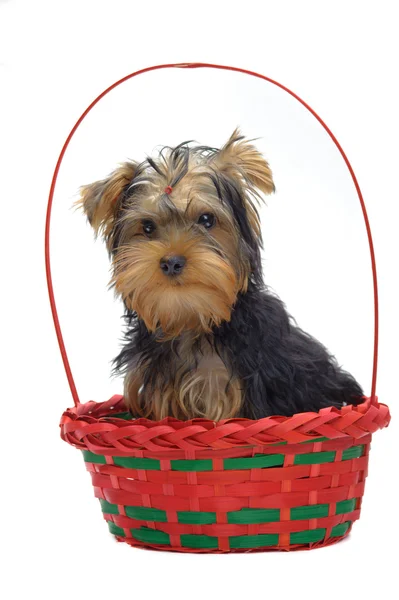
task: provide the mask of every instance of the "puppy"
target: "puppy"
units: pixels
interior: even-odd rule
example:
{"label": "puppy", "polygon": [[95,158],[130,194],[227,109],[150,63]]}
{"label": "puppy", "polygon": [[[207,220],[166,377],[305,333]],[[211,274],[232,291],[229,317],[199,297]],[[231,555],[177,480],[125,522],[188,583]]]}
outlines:
{"label": "puppy", "polygon": [[323,345],[296,326],[280,299],[270,292],[263,282],[260,253],[262,241],[257,204],[263,194],[271,194],[275,189],[268,161],[236,130],[221,149],[183,143],[174,148],[164,147],[156,158],[148,158],[143,162],[126,161],[103,180],[82,187],[79,202],[95,232],[103,236],[112,262],[112,285],[124,302],[127,325],[124,347],[115,360],[115,372],[125,374],[124,393],[126,404],[134,416],[159,420],[167,416],[188,419],[199,417],[215,420],[237,417],[257,419],[271,415],[289,416],[302,411],[317,411],[323,407],[362,403],[362,389],[352,376],[341,369]]}

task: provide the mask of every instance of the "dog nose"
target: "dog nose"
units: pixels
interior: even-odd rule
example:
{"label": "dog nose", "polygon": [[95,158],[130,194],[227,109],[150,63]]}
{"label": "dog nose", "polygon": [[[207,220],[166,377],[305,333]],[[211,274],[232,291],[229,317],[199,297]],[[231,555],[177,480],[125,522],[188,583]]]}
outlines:
{"label": "dog nose", "polygon": [[160,267],[164,274],[170,276],[178,275],[182,272],[184,267],[186,263],[186,258],[183,256],[174,256],[167,258],[162,258],[160,262]]}

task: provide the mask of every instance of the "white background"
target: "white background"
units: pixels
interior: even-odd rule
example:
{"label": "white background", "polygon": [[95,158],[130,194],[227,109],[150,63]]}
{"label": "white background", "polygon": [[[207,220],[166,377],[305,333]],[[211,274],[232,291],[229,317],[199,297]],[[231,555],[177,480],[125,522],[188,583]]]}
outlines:
{"label": "white background", "polygon": [[[62,410],[72,404],[53,332],[44,274],[43,231],[48,188],[60,148],[79,115],[104,88],[130,72],[159,63],[198,61],[232,65],[257,71],[286,85],[314,108],[340,141],[357,175],[368,208],[378,260],[381,320],[378,396],[394,410],[397,361],[397,238],[398,86],[395,57],[398,51],[393,2],[207,2],[152,2],[147,10],[139,2],[26,2],[0,1],[0,93],[2,233],[2,296],[1,325],[4,367],[2,436],[4,473],[2,483],[3,544],[9,558],[5,598],[91,596],[102,600],[111,596],[236,598],[256,594],[303,598],[315,593],[326,598],[373,594],[382,586],[385,599],[396,597],[393,549],[397,535],[394,447],[396,422],[374,436],[363,513],[347,542],[309,553],[202,556],[144,552],[114,542],[104,525],[79,453],[59,440],[58,423]],[[199,143],[220,146],[238,124],[249,138],[259,137],[258,146],[272,164],[277,190],[262,210],[265,279],[279,294],[302,326],[321,339],[356,376],[369,394],[372,356],[372,287],[367,242],[357,197],[348,172],[339,153],[320,125],[298,102],[273,85],[247,76],[223,71],[170,69],[140,76],[123,85],[102,100],[83,123],[67,151],[56,188],[52,240],[55,291],[71,363],[82,400],[103,400],[121,390],[121,382],[109,380],[110,362],[117,352],[121,330],[121,306],[106,289],[109,276],[106,253],[82,218],[70,209],[78,186],[104,176],[125,157],[141,160],[157,146],[195,138]]]}

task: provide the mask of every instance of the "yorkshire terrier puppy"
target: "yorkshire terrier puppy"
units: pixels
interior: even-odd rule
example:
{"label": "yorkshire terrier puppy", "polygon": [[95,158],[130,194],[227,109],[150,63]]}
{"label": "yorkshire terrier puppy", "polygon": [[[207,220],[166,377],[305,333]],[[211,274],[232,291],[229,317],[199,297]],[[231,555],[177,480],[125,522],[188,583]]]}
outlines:
{"label": "yorkshire terrier puppy", "polygon": [[112,262],[112,285],[123,300],[128,327],[125,346],[115,360],[115,372],[125,374],[124,394],[126,404],[134,416],[159,420],[167,416],[188,419],[199,417],[217,420],[233,417],[260,418],[271,415],[289,416],[302,411],[317,411],[323,407],[361,403],[362,389],[352,376],[340,368],[326,348],[296,325],[280,300],[263,283],[260,252],[262,241],[257,204],[262,195],[275,191],[269,163],[237,129],[221,149],[183,143],[174,148],[164,147],[156,158],[148,158],[143,162],[126,161],[105,179],[82,187],[79,202],[96,234],[103,234]]}

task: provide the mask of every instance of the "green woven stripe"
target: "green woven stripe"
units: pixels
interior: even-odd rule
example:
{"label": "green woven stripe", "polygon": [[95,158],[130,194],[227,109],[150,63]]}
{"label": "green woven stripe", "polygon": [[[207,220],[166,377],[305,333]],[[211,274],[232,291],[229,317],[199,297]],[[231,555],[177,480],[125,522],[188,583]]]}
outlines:
{"label": "green woven stripe", "polygon": [[233,524],[249,524],[262,523],[275,522],[280,520],[280,509],[245,509],[245,508],[238,511],[234,511],[227,513],[227,517],[228,523]]}
{"label": "green woven stripe", "polygon": [[260,535],[246,536],[231,536],[229,539],[230,548],[252,548],[266,546],[274,546],[278,544],[279,537],[278,534],[258,534]]}
{"label": "green woven stripe", "polygon": [[86,450],[83,450],[83,455],[85,462],[87,462],[97,464],[106,464],[106,460],[104,455],[98,455]]}
{"label": "green woven stripe", "polygon": [[[130,507],[125,507],[126,516],[127,516],[133,519],[148,521],[161,522],[167,522],[167,517],[165,511],[152,508],[142,507]],[[109,503],[106,500],[100,499],[100,502],[103,513],[107,514],[120,515],[117,505]]]}
{"label": "green woven stripe", "polygon": [[355,499],[347,500],[339,502],[336,505],[336,514],[338,515],[351,512],[355,510],[357,501],[356,497]]}
{"label": "green woven stripe", "polygon": [[[275,546],[279,543],[279,534],[259,534],[261,535],[243,536],[233,536],[229,537],[230,548],[234,549],[239,548],[249,548]],[[134,538],[145,543],[165,545],[170,545],[170,539],[169,535],[163,532],[143,527],[139,529],[132,529],[131,533]],[[195,548],[218,549],[218,538],[213,536],[186,534],[181,534],[181,543],[183,547]],[[290,533],[290,544],[303,544],[312,543],[323,540],[326,533],[326,528]],[[338,525],[332,528],[331,537],[341,537],[349,530],[350,522],[346,522]],[[108,523],[110,532],[123,537],[124,533],[122,529],[116,526],[112,523]]]}
{"label": "green woven stripe", "polygon": [[108,514],[119,515],[118,505],[112,504],[106,501],[107,500],[100,499],[101,508],[103,513]]}
{"label": "green woven stripe", "polygon": [[322,452],[318,452],[300,455],[296,455],[294,459],[294,465],[300,465],[319,464],[335,462],[334,461],[336,453],[335,451],[324,451]]}
{"label": "green woven stripe", "polygon": [[[280,509],[251,509],[245,508],[238,511],[232,511],[227,513],[227,522],[230,524],[254,524],[274,522],[280,522]],[[291,520],[305,520],[317,518],[327,517],[329,513],[329,504],[319,504],[318,505],[295,507],[291,509],[290,516]],[[134,507],[126,506],[125,510],[128,517],[139,520],[158,522],[167,522],[167,516],[166,511],[152,508],[142,507]],[[216,512],[181,511],[177,513],[179,523],[196,525],[216,523]],[[355,511],[356,499],[352,499],[339,502],[336,505],[336,514],[338,515]],[[102,510],[105,514],[113,514],[118,515],[119,511],[117,505],[109,503],[107,501],[100,499]]]}
{"label": "green woven stripe", "polygon": [[218,549],[218,539],[219,538],[205,535],[200,535],[182,534],[181,537],[181,543],[183,547],[193,548],[197,548]]}
{"label": "green woven stripe", "polygon": [[[329,513],[329,504],[318,504],[318,505],[295,507],[291,509],[290,516],[291,520],[306,520],[310,519],[327,517]],[[356,499],[351,500],[343,501],[336,503],[336,510],[335,514],[341,514],[355,510]]]}
{"label": "green woven stripe", "polygon": [[[255,468],[266,468],[283,466],[285,456],[281,454],[267,455],[261,454],[254,455],[256,456],[245,458],[234,458],[224,459],[224,470],[239,470]],[[114,464],[122,467],[135,469],[160,470],[160,461],[156,459],[144,458],[118,457],[113,457]],[[322,452],[299,454],[294,457],[294,465],[304,465],[330,463],[335,461],[336,451],[322,451]],[[194,472],[203,471],[212,471],[212,460],[208,459],[202,460],[171,460],[171,466],[172,470],[177,471]],[[358,445],[345,450],[342,455],[342,461],[349,460],[361,457],[364,451],[364,445]],[[100,464],[106,464],[106,460],[104,456],[94,454],[84,449],[83,454],[85,462]]]}
{"label": "green woven stripe", "polygon": [[216,523],[216,513],[212,512],[198,512],[192,511],[190,512],[178,512],[177,514],[178,518],[178,522],[184,524],[212,524]]}
{"label": "green woven stripe", "polygon": [[258,454],[253,457],[243,458],[232,458],[224,460],[224,470],[235,470],[257,468],[265,468],[269,467],[282,466],[284,462],[284,455],[280,454],[268,455]]}
{"label": "green woven stripe", "polygon": [[[326,533],[326,529],[323,528],[316,529],[307,531],[291,533],[290,538],[290,544],[302,544],[315,542],[320,541],[323,539]],[[340,524],[332,528],[331,537],[338,537],[344,535],[347,531],[350,525],[350,522],[345,522],[347,523]]]}
{"label": "green woven stripe", "polygon": [[342,523],[332,528],[331,537],[339,537],[345,534],[348,530],[352,522],[348,521],[343,523]]}
{"label": "green woven stripe", "polygon": [[297,507],[291,508],[290,515],[291,520],[307,520],[307,519],[327,517],[329,510],[329,504],[320,504],[318,505],[307,506]]}
{"label": "green woven stripe", "polygon": [[172,470],[179,471],[212,471],[212,460],[208,459],[200,459],[196,460],[171,460],[171,466]]}
{"label": "green woven stripe", "polygon": [[108,524],[109,531],[114,535],[117,535],[121,537],[125,537],[125,533],[123,529],[115,525],[113,522],[109,521]]}
{"label": "green woven stripe", "polygon": [[[294,461],[295,466],[296,465],[319,464],[335,462],[336,451],[330,451],[328,452],[321,452],[305,454],[296,455]],[[364,450],[364,445],[358,445],[360,446],[355,446],[344,451],[342,455],[342,461],[360,457]]]}
{"label": "green woven stripe", "polygon": [[348,460],[352,459],[359,458],[364,454],[364,445],[360,445],[358,446],[354,446],[343,451],[342,460]]}
{"label": "green woven stripe", "polygon": [[150,529],[146,528],[141,528],[139,529],[131,529],[131,533],[134,538],[143,542],[154,544],[161,544],[170,545],[170,539],[169,534],[163,532]]}
{"label": "green woven stripe", "polygon": [[155,459],[145,458],[117,457],[113,457],[114,464],[122,467],[135,469],[156,470],[160,470],[160,464],[159,460]]}
{"label": "green woven stripe", "polygon": [[126,507],[125,510],[127,516],[133,519],[148,521],[161,522],[167,522],[167,516],[165,511],[157,509],[145,507]]}

